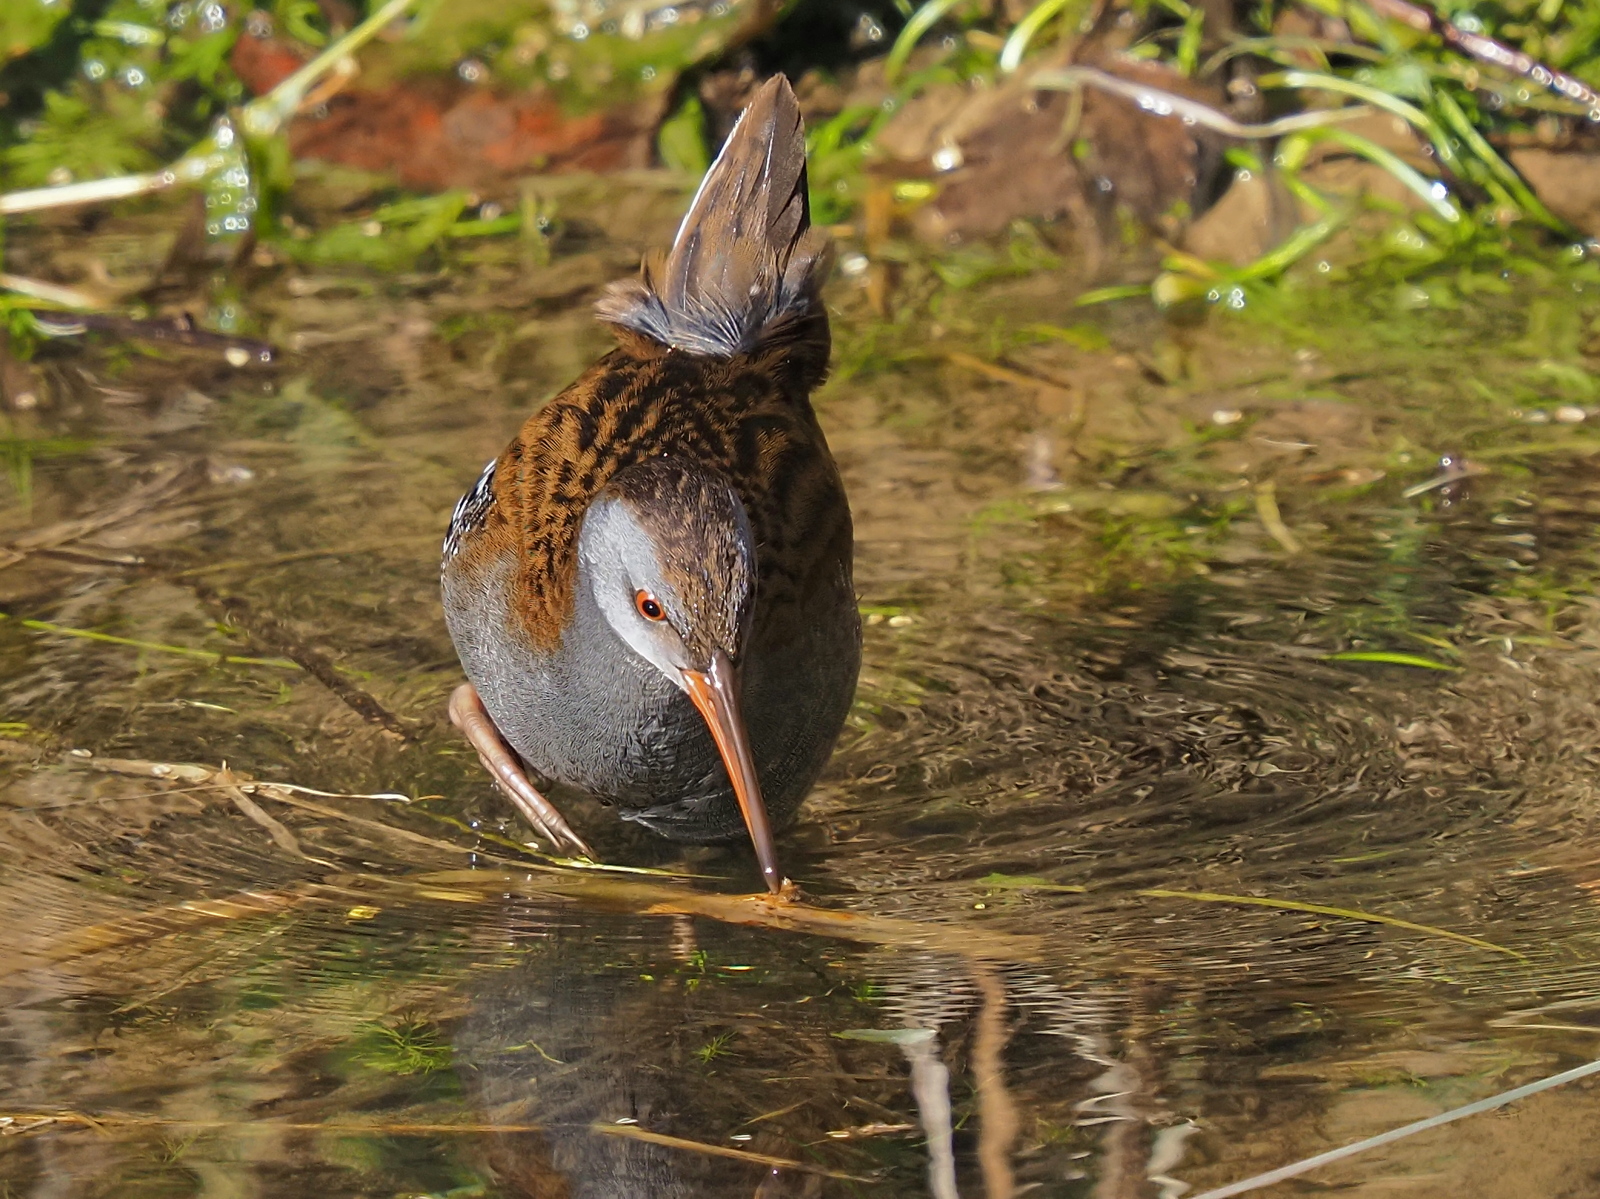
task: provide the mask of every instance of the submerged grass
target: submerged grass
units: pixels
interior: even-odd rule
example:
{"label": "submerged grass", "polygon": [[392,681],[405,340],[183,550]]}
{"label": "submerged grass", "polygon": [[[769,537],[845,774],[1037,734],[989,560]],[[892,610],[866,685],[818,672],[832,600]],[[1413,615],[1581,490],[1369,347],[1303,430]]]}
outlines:
{"label": "submerged grass", "polygon": [[[1180,890],[1148,888],[1130,892],[1134,896],[1156,899],[1177,899],[1194,902],[1256,906],[1276,910],[1302,912],[1367,923],[1385,925],[1428,936],[1446,939],[1524,960],[1526,955],[1486,940],[1429,925],[1354,909],[1275,898]],[[979,885],[996,889],[1032,890],[1052,893],[1108,896],[1114,893],[1078,885],[1058,884],[1042,878],[994,873],[977,880]]]}
{"label": "submerged grass", "polygon": [[384,1073],[405,1076],[431,1073],[451,1068],[454,1053],[438,1026],[429,1021],[406,1014],[392,1021],[370,1023],[357,1037],[354,1058],[364,1065]]}
{"label": "submerged grass", "polygon": [[1351,662],[1395,665],[1439,671],[1460,671],[1460,667],[1418,655],[1392,651],[1344,651],[1323,656],[1321,660],[1331,662]]}
{"label": "submerged grass", "polygon": [[146,651],[202,659],[218,665],[234,664],[300,671],[301,667],[297,663],[281,658],[264,659],[134,639],[32,619],[22,619],[0,611],[0,620],[8,620],[31,631],[104,643]]}

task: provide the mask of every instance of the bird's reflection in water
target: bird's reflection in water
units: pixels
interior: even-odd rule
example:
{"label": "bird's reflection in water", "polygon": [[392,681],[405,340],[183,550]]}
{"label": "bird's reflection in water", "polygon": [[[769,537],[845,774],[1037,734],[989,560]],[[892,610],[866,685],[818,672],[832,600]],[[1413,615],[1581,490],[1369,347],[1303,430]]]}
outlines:
{"label": "bird's reflection in water", "polygon": [[662,1031],[673,1019],[664,1009],[673,996],[625,984],[592,957],[593,943],[577,929],[554,929],[542,951],[497,978],[480,994],[456,1044],[462,1059],[471,1063],[463,1079],[493,1123],[541,1125],[543,1132],[498,1135],[490,1141],[488,1163],[503,1194],[523,1199],[654,1199],[748,1193],[752,1167],[694,1155],[626,1137],[596,1135],[591,1126],[598,1123],[653,1129],[676,1128],[680,1113],[695,1108],[692,1071],[662,1056]]}
{"label": "bird's reflection in water", "polygon": [[[502,1195],[543,1199],[657,1199],[753,1195],[760,1199],[813,1199],[854,1193],[849,1184],[828,1177],[713,1156],[728,1149],[834,1166],[854,1154],[849,1172],[879,1177],[886,1193],[1002,1199],[1034,1192],[1116,1199],[1174,1196],[1183,1137],[1156,1097],[1160,1075],[1153,1054],[1122,1028],[1134,1007],[1125,996],[1067,987],[1032,968],[916,951],[877,951],[849,962],[851,973],[879,984],[879,1002],[864,1007],[839,988],[838,948],[796,940],[788,977],[776,966],[759,983],[691,985],[704,957],[687,922],[632,924],[627,932],[543,925],[522,964],[487,976],[456,1039],[464,1080],[488,1123],[538,1125],[544,1131],[492,1137],[487,1162]],[[725,962],[755,947],[761,934],[700,927],[709,955]],[[921,1131],[879,1141],[829,1142],[853,1126],[892,1125],[896,1119]],[[709,1064],[701,1048],[715,1029],[744,1027],[725,1058]],[[659,1133],[700,1145],[663,1144],[595,1131]],[[640,955],[626,961],[618,946],[631,941]]]}
{"label": "bird's reflection in water", "polygon": [[[1070,990],[1032,970],[940,956],[899,955],[880,964],[887,983],[886,1009],[905,1026],[898,1040],[909,1064],[910,1086],[928,1142],[928,1190],[933,1199],[956,1199],[959,1195],[949,1082],[940,1040],[962,1046],[976,1120],[975,1155],[980,1193],[991,1199],[1022,1194],[1040,1186],[1095,1177],[1093,1199],[1139,1199],[1172,1194],[1165,1173],[1180,1162],[1182,1139],[1149,1132],[1167,1117],[1153,1097],[1155,1078],[1149,1054],[1130,1040],[1122,1059],[1111,1048],[1127,1003],[1109,995]],[[1013,1050],[1011,1074],[1019,1074],[1040,1127],[1050,1126],[1046,1109],[1065,1109],[1068,1129],[1099,1130],[1098,1149],[1071,1149],[1063,1154],[1035,1144],[1019,1168],[1017,1146],[1024,1113],[1008,1082],[1004,1050],[1020,1033],[1029,1041]],[[1036,1037],[1065,1039],[1081,1069],[1042,1086],[1029,1076],[1028,1059],[1058,1073],[1063,1063],[1054,1053],[1039,1053]]]}

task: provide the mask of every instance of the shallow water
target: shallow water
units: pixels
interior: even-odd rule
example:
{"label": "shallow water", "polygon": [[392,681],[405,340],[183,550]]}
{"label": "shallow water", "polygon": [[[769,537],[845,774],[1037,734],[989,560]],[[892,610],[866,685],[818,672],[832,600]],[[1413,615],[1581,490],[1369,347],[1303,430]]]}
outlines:
{"label": "shallow water", "polygon": [[[458,670],[438,612],[436,546],[453,502],[534,405],[606,347],[586,306],[670,222],[679,194],[643,186],[587,201],[547,266],[485,244],[443,271],[388,277],[261,267],[243,302],[283,353],[271,366],[104,337],[45,350],[40,407],[12,415],[0,571],[0,915],[0,1187],[15,1196],[1164,1196],[1220,1185],[1594,1058],[1600,1045],[1600,859],[1591,847],[1600,743],[1593,422],[1553,419],[1594,389],[1577,352],[1532,343],[1541,311],[1593,302],[1548,279],[1466,311],[1354,322],[1212,316],[1201,324],[1071,307],[1072,280],[1047,273],[936,293],[903,279],[901,318],[878,321],[848,279],[834,288],[839,372],[817,401],[855,509],[867,657],[857,706],[833,764],[780,853],[814,903],[857,919],[792,927],[713,900],[756,885],[747,852],[666,845],[571,795],[563,805],[608,860],[675,874],[571,873],[538,858],[442,715]],[[1321,1170],[1310,1183],[1360,1195],[1600,1195],[1599,1091],[1580,1084]],[[138,225],[98,235],[114,270],[150,238]],[[72,231],[40,227],[14,254],[63,253]],[[1349,651],[1405,653],[1449,669],[1328,658]],[[1464,453],[1470,477],[1406,496]],[[780,1170],[715,1149],[801,1162]]]}

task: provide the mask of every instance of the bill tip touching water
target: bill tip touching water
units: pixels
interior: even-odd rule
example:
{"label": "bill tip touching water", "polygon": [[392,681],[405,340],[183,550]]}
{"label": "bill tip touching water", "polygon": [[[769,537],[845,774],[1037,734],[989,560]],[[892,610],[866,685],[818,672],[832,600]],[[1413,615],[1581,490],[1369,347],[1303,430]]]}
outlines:
{"label": "bill tip touching water", "polygon": [[831,752],[851,702],[860,660],[860,629],[852,578],[852,526],[842,482],[808,399],[827,372],[830,331],[818,293],[827,262],[827,238],[810,226],[803,128],[794,92],[780,75],[758,90],[699,189],[668,253],[648,259],[638,279],[611,285],[596,308],[619,344],[529,420],[456,507],[444,548],[442,580],[446,621],[468,679],[451,698],[450,715],[519,812],[556,846],[594,855],[543,792],[546,779],[584,790],[668,839],[704,843],[749,838],[768,891],[787,895],[773,839],[792,818]]}

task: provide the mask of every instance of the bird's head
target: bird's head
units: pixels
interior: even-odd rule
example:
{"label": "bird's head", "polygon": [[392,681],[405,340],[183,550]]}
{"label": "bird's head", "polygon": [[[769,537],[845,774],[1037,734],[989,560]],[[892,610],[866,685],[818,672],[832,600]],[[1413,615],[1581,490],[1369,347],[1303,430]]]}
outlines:
{"label": "bird's head", "polygon": [[727,771],[767,885],[775,894],[782,886],[772,836],[740,706],[738,670],[751,624],[757,580],[754,540],[744,506],[731,485],[719,476],[674,458],[656,458],[618,471],[590,506],[579,534],[578,552],[598,608],[613,632],[632,650],[688,695],[706,722]]}

